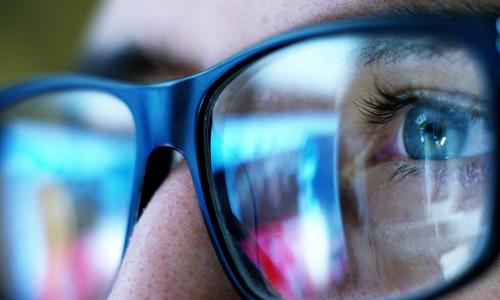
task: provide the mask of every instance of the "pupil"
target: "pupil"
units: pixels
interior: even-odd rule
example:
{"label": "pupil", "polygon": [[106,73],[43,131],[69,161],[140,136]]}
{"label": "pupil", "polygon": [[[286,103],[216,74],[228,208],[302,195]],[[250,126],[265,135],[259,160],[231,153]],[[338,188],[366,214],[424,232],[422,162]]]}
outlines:
{"label": "pupil", "polygon": [[427,124],[422,124],[420,128],[420,139],[421,143],[427,143],[429,138],[431,140],[430,141],[438,146],[443,146],[445,142],[444,132],[445,130],[442,125],[443,124],[433,123],[425,123]]}

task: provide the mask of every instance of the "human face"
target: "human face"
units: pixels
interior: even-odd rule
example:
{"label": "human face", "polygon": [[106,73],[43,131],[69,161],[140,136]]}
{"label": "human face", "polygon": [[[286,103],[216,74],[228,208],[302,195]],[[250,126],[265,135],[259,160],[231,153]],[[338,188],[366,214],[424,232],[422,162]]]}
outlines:
{"label": "human face", "polygon": [[[209,67],[255,42],[285,30],[325,20],[331,20],[355,16],[404,12],[409,4],[401,1],[388,4],[382,1],[309,1],[237,2],[225,3],[221,0],[205,1],[162,1],[148,0],[138,4],[132,1],[105,1],[97,16],[89,35],[90,53],[98,53],[105,59],[128,47],[138,50],[151,68],[129,79],[140,81],[154,81],[192,73]],[[185,166],[181,163],[161,185],[148,205],[136,227],[118,278],[111,295],[118,299],[148,297],[190,299],[207,299],[236,298],[234,292],[223,275],[211,248],[197,206],[189,174]],[[461,292],[460,296],[465,299],[474,297],[493,298],[500,293],[498,264],[487,277]],[[420,1],[411,3],[410,10],[425,10],[461,13],[466,7],[466,2],[434,2]],[[348,154],[359,153],[356,145],[346,145],[345,161],[361,161]],[[493,2],[483,1],[484,7],[475,2],[473,7],[478,7],[477,13],[490,6],[494,6]],[[366,82],[370,69],[358,74],[357,80]],[[113,70],[105,69],[105,73],[113,74]],[[381,184],[372,182],[375,187]]]}

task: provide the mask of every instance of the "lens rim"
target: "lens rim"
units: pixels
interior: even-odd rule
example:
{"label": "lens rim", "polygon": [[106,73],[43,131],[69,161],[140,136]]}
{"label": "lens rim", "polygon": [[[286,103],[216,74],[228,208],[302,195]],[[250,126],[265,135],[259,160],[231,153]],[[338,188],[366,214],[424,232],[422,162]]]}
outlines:
{"label": "lens rim", "polygon": [[[412,20],[406,19],[404,20],[377,20],[375,24],[367,20],[358,23],[328,24],[324,27],[315,26],[318,31],[313,31],[314,27],[300,32],[292,32],[290,36],[280,37],[263,45],[261,52],[250,48],[251,53],[224,76],[219,77],[219,82],[207,94],[205,98],[206,103],[201,112],[209,121],[203,129],[204,153],[203,160],[205,164],[203,168],[208,182],[201,182],[205,189],[205,198],[211,201],[210,213],[217,224],[219,232],[216,243],[222,243],[223,253],[224,258],[234,277],[232,281],[236,280],[240,289],[243,287],[245,296],[249,295],[249,299],[261,299],[248,285],[243,278],[228,250],[228,243],[222,235],[222,225],[215,215],[217,209],[217,186],[211,172],[210,143],[212,126],[211,122],[215,103],[227,85],[244,70],[255,62],[273,52],[294,44],[318,38],[351,35],[381,34],[382,32],[394,34],[428,34],[432,31],[432,35],[452,39],[470,49],[484,67],[487,78],[494,78],[496,63],[492,63],[496,54],[490,42],[489,47],[487,40],[494,40],[495,32],[491,25],[476,23],[480,27],[485,26],[479,32],[486,33],[481,37],[473,34],[478,28],[467,33],[461,30],[463,25],[455,21],[449,22],[433,19],[426,19],[417,24]],[[468,270],[451,280],[435,286],[419,289],[406,295],[398,295],[397,299],[428,299],[441,296],[453,290],[474,279],[494,261],[495,253],[499,247],[499,242],[492,228],[498,228],[498,212],[499,208],[494,201],[498,192],[494,191],[487,211],[489,215],[490,224],[487,236],[481,243],[480,251],[472,258]],[[491,88],[487,94],[488,98],[493,100],[498,98],[499,93]],[[486,82],[488,87],[495,87],[495,81]],[[477,20],[467,20],[474,24]],[[498,167],[498,162],[494,160],[494,165]],[[470,24],[465,26],[471,30]],[[495,133],[496,143],[498,139]],[[497,110],[496,106],[491,108]],[[493,214],[496,210],[497,214]]]}

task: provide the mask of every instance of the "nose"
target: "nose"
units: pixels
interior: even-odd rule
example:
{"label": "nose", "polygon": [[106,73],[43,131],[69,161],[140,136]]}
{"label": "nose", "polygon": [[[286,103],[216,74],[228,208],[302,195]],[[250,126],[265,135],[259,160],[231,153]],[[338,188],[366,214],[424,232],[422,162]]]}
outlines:
{"label": "nose", "polygon": [[226,278],[213,250],[199,209],[194,190],[190,172],[185,162],[181,162],[171,173],[154,194],[134,228],[133,233],[115,283],[108,299],[238,299],[237,295]]}

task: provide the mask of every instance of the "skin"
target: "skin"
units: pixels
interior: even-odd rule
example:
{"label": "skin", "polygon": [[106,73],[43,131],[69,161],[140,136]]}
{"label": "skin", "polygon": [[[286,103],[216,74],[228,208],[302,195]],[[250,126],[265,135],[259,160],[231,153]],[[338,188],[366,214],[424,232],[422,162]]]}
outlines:
{"label": "skin", "polygon": [[[475,240],[464,239],[464,232],[460,225],[467,222],[468,228],[478,228],[472,216],[481,206],[485,191],[484,167],[477,162],[486,157],[487,145],[479,145],[480,152],[473,155],[446,160],[423,160],[411,159],[405,149],[402,133],[407,112],[414,107],[420,109],[425,106],[417,101],[404,107],[388,122],[383,125],[360,122],[364,118],[353,102],[360,98],[365,99],[374,93],[374,78],[385,91],[391,93],[402,90],[461,91],[480,96],[480,77],[477,66],[468,54],[447,52],[430,58],[416,54],[397,61],[379,61],[371,65],[359,67],[346,99],[355,99],[343,103],[343,132],[341,142],[342,202],[344,206],[344,226],[352,263],[362,266],[354,278],[360,278],[361,282],[355,290],[364,290],[368,295],[380,289],[380,281],[390,286],[410,288],[439,277],[446,268],[439,264],[440,258],[459,245],[464,245]],[[472,185],[465,181],[460,170],[469,165],[479,176],[471,176]],[[417,167],[418,172],[393,175],[400,166],[406,164]],[[448,220],[453,214],[465,214],[469,217]],[[474,101],[467,96],[463,102],[469,107]],[[428,100],[435,105],[438,101],[431,96]],[[458,79],[454,74],[469,74]],[[452,96],[444,96],[454,104]]]}
{"label": "skin", "polygon": [[[186,1],[148,0],[139,2],[130,0],[109,0],[103,2],[96,15],[88,34],[88,52],[110,55],[132,45],[139,49],[155,62],[155,68],[138,80],[146,82],[161,80],[181,75],[187,75],[207,68],[249,46],[263,39],[290,29],[327,20],[333,20],[356,16],[388,14],[388,9],[401,7],[402,1],[292,0],[267,1],[263,0],[249,1],[238,0],[226,2],[222,0]],[[185,163],[180,163],[158,189],[145,210],[135,228],[117,279],[110,294],[109,299],[237,299],[237,294],[226,278],[211,246],[198,206],[188,168]],[[492,299],[500,295],[500,264],[498,261],[486,276],[449,296],[454,299]],[[441,1],[436,4],[429,1],[418,1],[411,4],[431,9],[457,11],[464,2]],[[478,7],[487,1],[473,3]]]}

